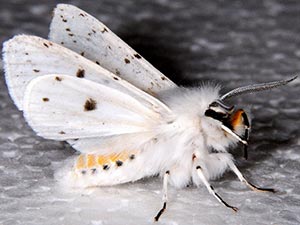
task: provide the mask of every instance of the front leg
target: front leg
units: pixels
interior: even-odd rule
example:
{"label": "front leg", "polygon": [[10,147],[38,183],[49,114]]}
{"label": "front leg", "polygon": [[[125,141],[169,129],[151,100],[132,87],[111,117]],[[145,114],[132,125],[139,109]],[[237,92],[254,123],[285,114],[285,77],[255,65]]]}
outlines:
{"label": "front leg", "polygon": [[197,165],[196,168],[197,173],[200,179],[204,184],[208,190],[210,194],[211,194],[221,203],[225,206],[232,209],[235,212],[239,211],[238,210],[238,208],[230,205],[220,197],[220,195],[215,192],[213,187],[209,183],[205,176],[204,175],[203,171],[200,165]]}
{"label": "front leg", "polygon": [[205,185],[210,193],[216,197],[219,202],[237,212],[237,208],[232,206],[227,203],[214,191],[213,187],[209,184],[208,179],[214,177],[221,175],[228,167],[236,174],[240,181],[244,183],[253,190],[257,191],[268,192],[275,192],[274,189],[263,188],[257,187],[252,184],[246,180],[242,174],[235,165],[232,158],[230,154],[226,153],[212,153],[202,157],[194,155],[193,160],[193,164],[196,169],[197,174],[200,179]]}
{"label": "front leg", "polygon": [[255,191],[262,192],[270,192],[275,193],[275,190],[271,188],[263,188],[257,187],[249,182],[249,181],[246,180],[242,174],[238,169],[232,160],[231,159],[228,163],[228,164],[230,168],[237,176],[241,182],[243,182],[249,187],[253,190]]}

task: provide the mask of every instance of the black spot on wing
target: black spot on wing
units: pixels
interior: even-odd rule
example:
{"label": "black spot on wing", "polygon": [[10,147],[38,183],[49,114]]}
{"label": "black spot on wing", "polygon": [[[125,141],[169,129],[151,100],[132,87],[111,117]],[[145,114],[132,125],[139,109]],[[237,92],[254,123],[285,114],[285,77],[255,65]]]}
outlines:
{"label": "black spot on wing", "polygon": [[37,73],[41,71],[37,69],[33,69],[33,71]]}
{"label": "black spot on wing", "polygon": [[131,61],[127,58],[124,59],[124,60],[126,64],[129,64],[130,62]]}
{"label": "black spot on wing", "polygon": [[84,111],[91,111],[95,109],[96,109],[96,103],[97,105],[96,101],[91,98],[90,98],[88,99],[87,99],[84,105]]}
{"label": "black spot on wing", "polygon": [[83,78],[85,75],[85,70],[83,69],[78,69],[76,73],[76,76],[79,78]]}
{"label": "black spot on wing", "polygon": [[49,48],[49,46],[45,43],[42,44],[46,47]]}
{"label": "black spot on wing", "polygon": [[134,54],[134,57],[138,58],[136,59],[141,59],[142,57],[138,54],[136,54],[138,53]]}
{"label": "black spot on wing", "polygon": [[45,102],[48,102],[49,100],[49,98],[45,97],[41,99]]}
{"label": "black spot on wing", "polygon": [[55,79],[57,81],[62,81],[62,78],[58,76],[56,76]]}
{"label": "black spot on wing", "polygon": [[104,33],[109,31],[104,27],[101,31],[101,33]]}

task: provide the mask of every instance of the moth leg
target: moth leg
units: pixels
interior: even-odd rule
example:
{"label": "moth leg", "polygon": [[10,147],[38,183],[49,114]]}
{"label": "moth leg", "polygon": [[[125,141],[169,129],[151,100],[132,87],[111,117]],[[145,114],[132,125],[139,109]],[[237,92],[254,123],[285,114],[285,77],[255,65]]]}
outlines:
{"label": "moth leg", "polygon": [[205,177],[202,170],[201,166],[197,166],[196,169],[198,175],[201,180],[205,185],[209,192],[211,194],[221,203],[225,206],[232,209],[235,212],[239,211],[237,210],[239,209],[235,207],[230,205],[226,202],[215,192],[213,187],[210,185],[208,181]]}
{"label": "moth leg", "polygon": [[162,201],[163,199],[163,205],[162,207],[154,218],[155,221],[158,221],[160,217],[166,209],[167,201],[168,197],[167,194],[167,190],[168,180],[170,173],[169,171],[166,171],[164,175],[163,182],[163,196]]}
{"label": "moth leg", "polygon": [[249,182],[249,181],[246,180],[242,174],[238,169],[235,164],[232,161],[228,163],[229,166],[232,171],[236,174],[240,181],[245,183],[248,187],[255,191],[264,192],[271,192],[275,193],[275,190],[271,188],[263,188],[257,187]]}
{"label": "moth leg", "polygon": [[[243,109],[242,115],[244,123],[245,132],[244,134],[244,138],[247,142],[249,141],[249,137],[250,123],[247,115]],[[247,161],[248,157],[248,150],[247,152],[248,145],[244,145],[244,157]]]}

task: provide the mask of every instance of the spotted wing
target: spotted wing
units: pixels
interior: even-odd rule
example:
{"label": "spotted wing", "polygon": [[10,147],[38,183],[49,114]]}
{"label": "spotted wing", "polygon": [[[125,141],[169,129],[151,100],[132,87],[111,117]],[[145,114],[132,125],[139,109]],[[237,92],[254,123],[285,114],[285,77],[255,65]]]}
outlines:
{"label": "spotted wing", "polygon": [[42,76],[34,79],[29,83],[25,93],[23,109],[25,117],[29,125],[36,131],[38,135],[45,138],[59,140],[82,139],[89,138],[89,139],[122,135],[127,134],[140,134],[150,132],[155,130],[162,120],[162,113],[166,110],[158,101],[156,107],[149,101],[140,94],[140,99],[133,97],[136,93],[132,90],[127,93],[125,93],[108,85],[101,84],[82,78],[78,78],[66,75],[59,75],[55,74]]}
{"label": "spotted wing", "polygon": [[145,98],[147,102],[156,105],[162,105],[152,97],[107,70],[78,54],[62,46],[39,37],[24,35],[19,35],[8,41],[4,45],[3,51],[5,75],[7,85],[11,96],[17,106],[21,111],[23,108],[23,102],[25,90],[31,80],[37,77],[49,74],[62,74],[69,75],[80,78],[84,78],[115,89],[125,94],[130,95],[143,103]]}
{"label": "spotted wing", "polygon": [[176,86],[175,84],[155,68],[140,55],[125,43],[108,28],[94,17],[74,6],[60,3],[54,11],[54,16],[51,24],[49,38],[52,41],[62,45],[80,54],[110,71],[116,74],[142,90],[153,95],[158,92]]}

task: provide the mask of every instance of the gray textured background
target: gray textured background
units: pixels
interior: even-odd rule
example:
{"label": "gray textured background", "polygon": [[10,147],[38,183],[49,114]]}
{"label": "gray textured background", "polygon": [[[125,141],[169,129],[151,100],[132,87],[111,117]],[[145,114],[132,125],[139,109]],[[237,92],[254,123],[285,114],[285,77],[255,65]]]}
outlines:
{"label": "gray textured background", "polygon": [[[225,91],[242,85],[291,77],[300,72],[300,1],[280,0],[223,1],[171,0],[159,0],[153,1],[141,0],[121,1],[117,0],[93,1],[89,0],[79,1],[64,1],[76,5],[97,17],[159,69],[179,84],[186,85],[196,85],[202,81],[213,80],[223,85]],[[76,192],[65,192],[58,190],[53,175],[55,168],[62,166],[64,160],[75,152],[64,143],[46,140],[37,137],[27,125],[21,113],[19,113],[9,97],[3,76],[0,77],[0,224],[90,224],[94,225],[115,224],[152,224],[152,218],[161,206],[160,200],[161,181],[157,178],[147,179],[136,183]],[[300,113],[300,78],[287,87],[260,94],[245,96],[235,99],[234,103],[251,111],[253,127],[251,135],[248,161],[241,159],[239,149],[234,151],[241,171],[253,182],[262,186],[273,187],[279,190],[277,194],[263,194],[250,191],[230,173],[226,173],[222,179],[212,182],[216,189],[228,202],[240,208],[239,212],[235,214],[221,205],[203,188],[188,188],[181,190],[170,189],[170,202],[168,210],[161,219],[161,224],[300,224],[300,141],[299,137]],[[47,37],[52,8],[60,1],[33,0],[16,0],[8,1],[0,0],[0,43],[17,34],[24,33]]]}

